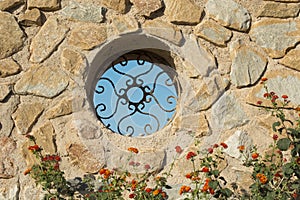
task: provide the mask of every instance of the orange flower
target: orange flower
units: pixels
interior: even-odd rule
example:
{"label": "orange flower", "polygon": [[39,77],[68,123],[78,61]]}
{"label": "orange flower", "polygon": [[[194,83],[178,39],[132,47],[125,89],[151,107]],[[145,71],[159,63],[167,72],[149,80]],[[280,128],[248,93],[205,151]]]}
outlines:
{"label": "orange flower", "polygon": [[244,151],[245,150],[245,146],[243,145],[239,146],[238,147],[238,148],[240,151]]}
{"label": "orange flower", "polygon": [[128,150],[129,151],[137,154],[139,152],[137,148],[131,147],[129,147]]}
{"label": "orange flower", "polygon": [[189,173],[185,175],[186,178],[191,179],[192,178],[192,174]]}
{"label": "orange flower", "polygon": [[186,157],[187,161],[188,160],[196,156],[197,155],[193,152],[188,152],[187,156]]}
{"label": "orange flower", "polygon": [[31,168],[29,168],[24,171],[24,175],[26,175],[30,173],[31,172]]}
{"label": "orange flower", "polygon": [[103,175],[105,173],[106,169],[103,168],[99,170],[100,175]]}
{"label": "orange flower", "polygon": [[190,191],[192,189],[190,188],[192,187],[188,186],[183,185],[183,187],[182,185],[179,192],[180,196],[182,193],[186,193]]}
{"label": "orange flower", "polygon": [[219,144],[225,149],[229,148],[227,147],[229,146],[225,143],[223,142]]}
{"label": "orange flower", "polygon": [[154,190],[152,194],[155,196],[159,194],[161,192],[159,191],[161,190],[158,189]]}
{"label": "orange flower", "polygon": [[264,77],[260,79],[262,80],[260,81],[264,82],[268,80],[268,78]]}
{"label": "orange flower", "polygon": [[253,160],[257,159],[259,155],[258,153],[252,153],[252,155],[251,155]]}
{"label": "orange flower", "polygon": [[257,177],[261,183],[264,184],[268,181],[267,177],[263,174],[259,173],[256,175],[256,179]]}
{"label": "orange flower", "polygon": [[29,145],[28,150],[34,151],[38,151],[42,149],[37,145],[32,145],[34,146],[30,146]]}
{"label": "orange flower", "polygon": [[206,172],[204,173],[209,172],[209,168],[207,167],[203,167],[201,171],[202,172]]}

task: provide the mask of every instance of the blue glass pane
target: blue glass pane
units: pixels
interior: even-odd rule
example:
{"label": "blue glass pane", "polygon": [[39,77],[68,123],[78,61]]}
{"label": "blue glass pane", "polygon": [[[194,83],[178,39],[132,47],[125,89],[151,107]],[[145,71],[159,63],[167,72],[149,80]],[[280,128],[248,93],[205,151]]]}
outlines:
{"label": "blue glass pane", "polygon": [[173,81],[174,77],[170,76],[162,65],[138,59],[136,60],[127,60],[112,66],[105,71],[97,83],[95,87],[94,97],[93,101],[97,117],[106,127],[117,133],[128,136],[140,136],[149,135],[163,128],[170,120],[174,114],[177,100],[177,82]]}

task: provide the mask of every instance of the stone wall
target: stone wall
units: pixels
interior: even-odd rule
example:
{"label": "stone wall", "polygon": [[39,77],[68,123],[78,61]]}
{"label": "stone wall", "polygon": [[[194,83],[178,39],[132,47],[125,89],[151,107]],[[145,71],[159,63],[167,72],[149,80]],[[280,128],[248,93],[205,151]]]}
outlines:
{"label": "stone wall", "polygon": [[[212,144],[225,141],[229,146],[223,173],[229,182],[235,182],[245,188],[249,185],[249,172],[240,163],[241,158],[236,146],[243,145],[257,145],[259,150],[264,151],[271,141],[271,116],[256,106],[257,100],[262,100],[263,88],[259,81],[261,77],[268,77],[268,88],[279,94],[288,94],[293,107],[300,105],[300,19],[299,15],[300,0],[129,0],[47,0],[1,0],[0,5],[0,142],[1,149],[0,162],[0,199],[41,199],[42,191],[29,176],[23,175],[23,171],[32,165],[34,160],[27,148],[29,144],[24,136],[29,133],[35,135],[39,143],[48,154],[58,153],[62,158],[62,167],[68,178],[96,172],[103,166],[119,167],[120,163],[125,163],[128,156],[126,149],[130,146],[138,147],[141,152],[137,158],[142,164],[150,163],[151,170],[166,171],[173,159],[175,146],[179,145],[187,152],[195,149],[194,141],[198,139],[201,148],[206,148]],[[126,137],[113,133],[102,125],[96,118],[90,102],[95,76],[110,61],[120,54],[137,49],[150,49],[157,52],[168,52],[175,67],[181,86],[175,117],[165,128],[150,136],[137,138]],[[184,153],[174,165],[173,178],[169,181],[174,187],[174,200],[177,193],[176,188],[185,181],[183,175],[189,170],[186,166]]]}

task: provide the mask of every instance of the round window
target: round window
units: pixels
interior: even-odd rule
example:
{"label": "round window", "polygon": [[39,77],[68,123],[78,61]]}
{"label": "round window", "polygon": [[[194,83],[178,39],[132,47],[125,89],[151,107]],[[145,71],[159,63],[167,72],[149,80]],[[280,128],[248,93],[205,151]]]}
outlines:
{"label": "round window", "polygon": [[174,69],[162,58],[153,53],[142,51],[135,51],[123,55],[111,64],[111,65],[100,77],[95,87],[93,102],[96,114],[99,120],[109,129],[116,133],[127,136],[145,136],[157,132],[168,124],[172,118],[175,112],[178,95],[178,86],[177,75]]}

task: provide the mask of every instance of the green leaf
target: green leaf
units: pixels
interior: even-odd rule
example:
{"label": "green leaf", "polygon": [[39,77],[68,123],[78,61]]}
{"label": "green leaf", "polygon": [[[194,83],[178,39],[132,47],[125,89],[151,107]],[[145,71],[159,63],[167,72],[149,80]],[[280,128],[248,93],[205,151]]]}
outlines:
{"label": "green leaf", "polygon": [[277,147],[282,151],[284,151],[288,150],[289,147],[291,143],[290,139],[286,138],[281,138],[283,139],[279,139],[277,143]]}
{"label": "green leaf", "polygon": [[293,167],[292,164],[293,163],[288,163],[282,166],[283,172],[285,176],[290,177],[293,173],[294,171],[292,167]]}
{"label": "green leaf", "polygon": [[275,128],[279,126],[282,124],[278,121],[276,122],[274,122],[272,126],[273,131],[276,132],[277,132],[277,128]]}
{"label": "green leaf", "polygon": [[229,189],[228,188],[224,188],[223,190],[222,188],[222,193],[225,197],[229,197],[232,196],[233,192]]}
{"label": "green leaf", "polygon": [[210,181],[208,185],[209,185],[209,187],[215,190],[218,186],[218,182],[216,181]]}

